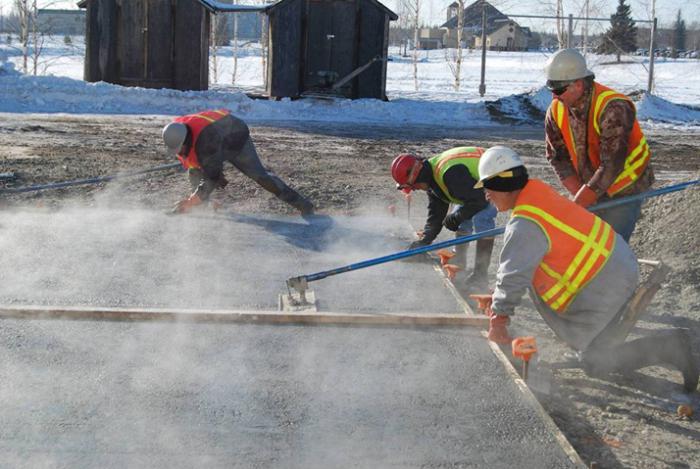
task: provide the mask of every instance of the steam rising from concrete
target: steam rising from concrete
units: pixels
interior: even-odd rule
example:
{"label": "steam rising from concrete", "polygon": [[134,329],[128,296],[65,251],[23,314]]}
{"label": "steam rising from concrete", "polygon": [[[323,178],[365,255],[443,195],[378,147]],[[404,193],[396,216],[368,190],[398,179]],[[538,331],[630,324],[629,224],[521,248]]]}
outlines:
{"label": "steam rising from concrete", "polygon": [[[568,460],[528,407],[511,401],[508,393],[518,394],[475,331],[311,327],[2,320],[0,324],[0,397],[3,426],[0,430],[0,465],[19,467],[361,467],[441,465],[457,461],[476,466],[490,466],[502,459],[504,446],[542,466],[566,467]],[[297,218],[213,213],[174,217],[152,211],[73,207],[55,212],[39,210],[4,213],[0,229],[0,303],[241,309],[274,309],[287,277],[331,268],[402,249],[409,239],[405,219],[380,216],[339,217],[331,224],[310,225]],[[324,310],[459,312],[459,308],[429,266],[397,262],[329,278],[312,285]],[[530,418],[501,427],[504,407]]]}

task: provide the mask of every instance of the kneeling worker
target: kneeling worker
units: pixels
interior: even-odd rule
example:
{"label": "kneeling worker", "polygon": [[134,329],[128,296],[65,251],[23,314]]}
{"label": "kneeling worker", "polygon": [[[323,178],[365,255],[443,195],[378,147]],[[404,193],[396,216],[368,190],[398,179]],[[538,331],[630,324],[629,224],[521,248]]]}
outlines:
{"label": "kneeling worker", "polygon": [[162,136],[169,151],[175,153],[188,173],[192,191],[191,195],[177,203],[173,211],[177,213],[185,213],[208,199],[214,189],[225,186],[227,182],[223,175],[223,162],[228,161],[244,174],[281,200],[299,210],[303,216],[312,215],[314,211],[313,203],[286,185],[283,181],[263,167],[250,137],[249,129],[245,122],[235,117],[227,110],[211,110],[176,118],[162,130]]}
{"label": "kneeling worker", "polygon": [[638,286],[639,270],[636,257],[624,239],[599,217],[557,193],[555,189],[542,181],[530,178],[519,156],[509,148],[497,146],[489,149],[482,155],[479,165],[480,180],[477,186],[485,188],[486,198],[501,212],[513,210],[506,227],[495,287],[486,310],[490,318],[489,339],[499,343],[509,343],[510,338],[506,327],[524,292],[528,290],[539,313],[561,340],[582,353],[584,371],[593,374],[630,371],[653,365],[670,364],[682,371],[685,391],[692,392],[698,386],[698,369],[685,331],[678,329],[626,342],[614,333],[619,315]]}
{"label": "kneeling worker", "polygon": [[[429,198],[427,220],[420,238],[411,244],[410,249],[431,244],[443,227],[455,232],[457,237],[469,235],[473,229],[477,232],[495,228],[496,209],[486,201],[483,189],[475,189],[474,185],[478,179],[478,164],[484,149],[479,147],[457,147],[434,156],[427,160],[410,154],[400,154],[394,160],[391,167],[392,176],[397,184],[397,188],[406,192],[413,190],[426,190]],[[494,243],[493,238],[477,239],[474,270],[466,283],[485,283]],[[467,244],[456,246],[456,264],[465,267]],[[450,202],[457,207],[452,213],[448,214]]]}

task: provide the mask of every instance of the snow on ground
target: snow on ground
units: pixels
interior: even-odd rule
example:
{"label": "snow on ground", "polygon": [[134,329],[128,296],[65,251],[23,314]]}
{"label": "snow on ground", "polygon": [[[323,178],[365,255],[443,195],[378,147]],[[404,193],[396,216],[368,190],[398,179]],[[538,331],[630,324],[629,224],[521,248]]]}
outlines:
{"label": "snow on ground", "polygon": [[[82,82],[84,46],[81,38],[74,38],[72,46],[57,41],[44,49],[38,69],[45,76],[20,75],[21,57],[17,48],[0,44],[0,112],[132,114],[183,114],[214,107],[228,108],[250,122],[297,121],[359,122],[364,123],[434,125],[453,127],[494,125],[486,106],[487,101],[498,101],[500,111],[517,120],[533,120],[532,109],[544,111],[552,97],[542,86],[545,80],[543,68],[549,54],[544,52],[488,52],[486,60],[486,94],[482,98],[479,93],[481,51],[464,51],[460,91],[454,91],[454,79],[447,56],[455,51],[437,50],[419,52],[418,91],[415,87],[412,57],[402,57],[398,49],[391,49],[388,67],[387,94],[390,102],[375,100],[315,99],[272,101],[248,98],[246,91],[262,93],[263,89],[261,49],[255,45],[239,48],[236,78],[233,86],[233,51],[231,47],[219,48],[217,52],[217,70],[210,70],[210,79],[216,82],[209,91],[202,92],[129,88],[103,83]],[[665,125],[700,126],[700,59],[662,59],[655,63],[656,88],[654,96],[644,97],[637,103],[640,117],[646,126]],[[647,89],[648,58],[627,57],[628,63],[616,64],[613,57],[588,55],[588,63],[600,82],[626,93]]]}

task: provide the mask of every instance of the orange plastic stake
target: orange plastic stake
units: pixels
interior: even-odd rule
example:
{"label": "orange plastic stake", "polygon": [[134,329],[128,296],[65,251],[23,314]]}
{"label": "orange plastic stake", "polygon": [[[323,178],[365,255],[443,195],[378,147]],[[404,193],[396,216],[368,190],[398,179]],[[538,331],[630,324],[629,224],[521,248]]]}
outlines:
{"label": "orange plastic stake", "polygon": [[442,266],[447,275],[448,279],[453,280],[457,272],[458,272],[463,269],[462,268],[456,265],[450,264],[446,264]]}
{"label": "orange plastic stake", "polygon": [[527,380],[528,365],[531,358],[537,351],[537,349],[535,337],[531,336],[513,338],[512,345],[512,355],[523,360],[523,379]]}
{"label": "orange plastic stake", "polygon": [[451,258],[455,256],[455,253],[447,249],[442,249],[438,251],[435,253],[439,256],[441,264],[442,266],[447,265]]}

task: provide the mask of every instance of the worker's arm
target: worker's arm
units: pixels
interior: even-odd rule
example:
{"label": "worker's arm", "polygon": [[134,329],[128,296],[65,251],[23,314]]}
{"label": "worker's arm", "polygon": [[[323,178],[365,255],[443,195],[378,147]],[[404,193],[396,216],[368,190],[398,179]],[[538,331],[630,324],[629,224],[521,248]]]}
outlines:
{"label": "worker's arm", "polygon": [[223,139],[219,130],[211,126],[207,126],[202,132],[196,142],[195,149],[201,168],[187,171],[193,190],[193,195],[197,196],[203,201],[207,200],[212,192],[218,187],[222,187],[226,185],[226,181],[223,175],[223,161],[222,147]]}
{"label": "worker's arm", "polygon": [[600,165],[587,184],[598,197],[602,196],[613,183],[624,169],[626,157],[629,151],[628,142],[635,118],[634,104],[626,100],[613,100],[606,107],[600,117]]}
{"label": "worker's arm", "polygon": [[468,169],[463,165],[455,165],[446,172],[443,179],[446,186],[452,196],[462,202],[459,208],[445,219],[445,226],[455,232],[459,224],[473,217],[474,215],[488,206],[483,189],[475,189],[474,186],[477,181],[472,176]]}
{"label": "worker's arm", "polygon": [[428,206],[428,214],[426,222],[423,229],[423,235],[422,239],[425,244],[430,244],[438,235],[442,229],[442,223],[449,209],[449,204],[445,202],[429,191],[428,194],[429,201]]}
{"label": "worker's arm", "polygon": [[551,107],[545,118],[545,156],[554,170],[560,181],[571,180],[572,177],[578,177],[576,169],[573,165],[569,152],[567,148],[560,130],[551,114]]}
{"label": "worker's arm", "polygon": [[520,303],[523,295],[531,285],[534,273],[549,248],[548,240],[540,227],[532,221],[515,216],[507,223],[504,238],[504,244],[500,256],[500,261],[496,277],[496,285],[492,296],[493,300],[491,307],[495,315],[512,315],[516,306]]}

